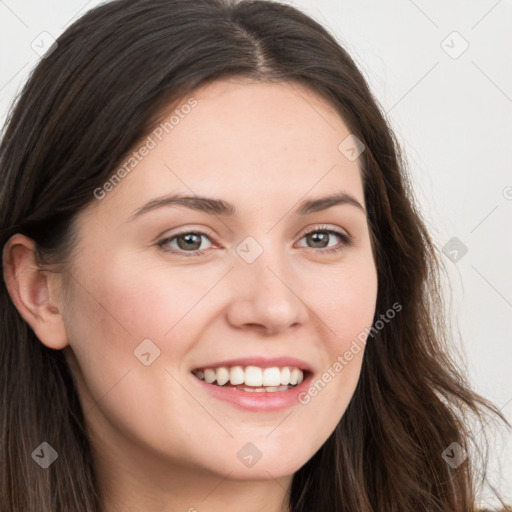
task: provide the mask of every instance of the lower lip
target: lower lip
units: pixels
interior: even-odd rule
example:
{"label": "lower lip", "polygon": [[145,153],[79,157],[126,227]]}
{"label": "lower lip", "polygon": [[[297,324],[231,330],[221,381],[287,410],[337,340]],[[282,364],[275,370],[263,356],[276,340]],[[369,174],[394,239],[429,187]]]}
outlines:
{"label": "lower lip", "polygon": [[272,411],[285,409],[300,403],[298,398],[301,393],[306,391],[312,378],[312,374],[308,374],[300,384],[285,391],[265,392],[248,392],[237,389],[233,387],[225,387],[207,383],[192,375],[192,377],[201,387],[215,398],[227,402],[240,409],[259,412]]}

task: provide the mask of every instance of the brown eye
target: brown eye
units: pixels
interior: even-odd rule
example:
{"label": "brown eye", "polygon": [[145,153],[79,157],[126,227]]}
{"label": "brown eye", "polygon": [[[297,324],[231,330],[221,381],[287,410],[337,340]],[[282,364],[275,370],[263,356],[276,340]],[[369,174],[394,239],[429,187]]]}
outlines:
{"label": "brown eye", "polygon": [[202,241],[201,234],[195,233],[187,233],[189,234],[179,235],[175,238],[177,240],[177,244],[180,249],[187,250],[199,250]]}
{"label": "brown eye", "polygon": [[329,242],[330,234],[324,231],[322,232],[318,231],[309,234],[305,237],[307,240],[310,247],[319,248],[323,248],[327,247]]}
{"label": "brown eye", "polygon": [[[173,253],[182,254],[188,256],[199,255],[212,246],[210,238],[207,234],[200,232],[183,232],[164,239],[157,245],[166,251]],[[206,239],[209,244],[205,247],[203,243]]]}
{"label": "brown eye", "polygon": [[301,239],[306,241],[306,246],[312,249],[321,249],[317,252],[322,252],[331,253],[339,251],[349,244],[350,246],[351,238],[345,233],[326,228],[320,228],[305,234]]}

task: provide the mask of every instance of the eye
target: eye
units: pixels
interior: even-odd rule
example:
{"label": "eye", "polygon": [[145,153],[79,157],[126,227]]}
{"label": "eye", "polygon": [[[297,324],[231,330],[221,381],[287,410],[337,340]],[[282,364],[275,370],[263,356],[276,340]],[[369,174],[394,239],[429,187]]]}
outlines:
{"label": "eye", "polygon": [[[164,239],[158,243],[158,246],[169,252],[179,253],[190,256],[203,254],[204,251],[212,246],[209,236],[205,233],[197,231],[186,231],[188,232],[183,232]],[[204,239],[208,240],[210,245],[201,249],[201,245]]]}
{"label": "eye", "polygon": [[[301,240],[305,240],[308,247],[315,249],[321,249],[317,252],[333,253],[337,252],[344,248],[345,246],[350,245],[351,239],[346,233],[322,226],[304,234]],[[335,241],[337,237],[339,241]]]}

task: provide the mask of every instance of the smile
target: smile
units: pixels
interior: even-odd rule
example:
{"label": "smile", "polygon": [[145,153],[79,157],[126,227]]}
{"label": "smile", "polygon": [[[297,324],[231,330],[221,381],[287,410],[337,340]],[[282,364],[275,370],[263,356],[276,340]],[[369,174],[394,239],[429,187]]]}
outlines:
{"label": "smile", "polygon": [[241,391],[252,392],[273,392],[286,391],[300,384],[304,378],[304,372],[300,368],[287,366],[263,368],[256,366],[234,366],[230,367],[222,366],[217,368],[205,368],[197,369],[192,372],[197,378],[207,383],[217,386],[234,388]]}

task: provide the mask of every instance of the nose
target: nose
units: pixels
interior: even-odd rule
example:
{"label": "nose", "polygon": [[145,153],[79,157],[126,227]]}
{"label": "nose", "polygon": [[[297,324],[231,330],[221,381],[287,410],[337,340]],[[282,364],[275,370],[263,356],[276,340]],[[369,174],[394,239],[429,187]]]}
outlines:
{"label": "nose", "polygon": [[300,280],[295,276],[287,257],[283,252],[265,250],[254,262],[248,263],[241,258],[236,261],[234,270],[230,273],[230,285],[232,289],[231,299],[227,313],[228,321],[233,327],[258,331],[266,335],[275,334],[305,323],[308,317],[308,309],[306,305]]}

